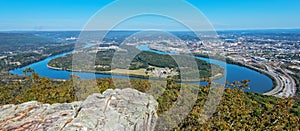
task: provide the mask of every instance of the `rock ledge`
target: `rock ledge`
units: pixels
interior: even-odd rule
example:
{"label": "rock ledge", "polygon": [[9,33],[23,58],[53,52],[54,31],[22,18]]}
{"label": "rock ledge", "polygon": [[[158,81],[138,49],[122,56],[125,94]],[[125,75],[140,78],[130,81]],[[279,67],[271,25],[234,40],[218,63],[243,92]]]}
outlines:
{"label": "rock ledge", "polygon": [[115,90],[108,90],[101,94],[94,94],[88,97],[85,101],[81,101],[70,103],[60,103],[51,105],[49,104],[42,104],[35,101],[25,103],[18,105],[5,105],[0,107],[0,130],[51,130],[55,131],[60,130],[103,130],[107,131],[116,130],[134,130],[143,131],[147,130],[149,131],[154,130],[155,124],[157,117],[156,111],[158,104],[153,98],[152,96],[145,94],[133,89],[117,89]]}

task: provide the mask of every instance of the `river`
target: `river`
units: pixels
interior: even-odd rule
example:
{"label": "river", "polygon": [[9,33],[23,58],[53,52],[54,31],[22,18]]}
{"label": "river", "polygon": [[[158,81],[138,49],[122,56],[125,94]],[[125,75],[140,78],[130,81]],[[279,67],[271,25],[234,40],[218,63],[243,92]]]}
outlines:
{"label": "river", "polygon": [[[195,57],[197,58],[213,64],[220,65],[222,68],[221,64],[226,66],[226,80],[230,82],[232,82],[236,80],[250,80],[249,87],[250,85],[250,89],[245,89],[246,92],[264,93],[272,89],[273,85],[273,83],[271,79],[265,75],[251,69],[236,65],[231,64],[227,64],[221,61],[206,58],[200,57]],[[53,79],[69,79],[70,75],[74,73],[75,72],[60,70],[56,70],[48,68],[47,65],[51,60],[60,57],[64,56],[73,52],[71,51],[69,52],[68,52],[53,56],[47,58],[43,60],[29,65],[24,67],[15,69],[16,70],[11,70],[10,73],[17,75],[23,75],[24,73],[23,74],[24,69],[29,68],[33,69],[33,70],[41,76]],[[96,74],[92,73],[76,72],[75,74],[81,78],[83,79],[100,78],[111,78],[112,76],[113,75],[105,74]],[[142,46],[138,46],[137,48],[144,51],[149,51],[161,54],[167,54],[166,52],[162,52],[149,49],[147,44]],[[116,75],[114,75],[114,78],[128,78],[128,76]],[[225,79],[224,77],[217,80],[213,80],[217,82]]]}

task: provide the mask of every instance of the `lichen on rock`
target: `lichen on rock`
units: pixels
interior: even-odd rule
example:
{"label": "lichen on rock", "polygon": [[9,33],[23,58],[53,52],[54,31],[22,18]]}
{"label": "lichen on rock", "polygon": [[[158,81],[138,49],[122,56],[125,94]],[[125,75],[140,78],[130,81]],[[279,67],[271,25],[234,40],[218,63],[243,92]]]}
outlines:
{"label": "lichen on rock", "polygon": [[109,89],[102,94],[94,94],[89,96],[86,100],[70,103],[44,104],[34,101],[25,103],[18,105],[5,105],[0,107],[0,130],[66,130],[103,130],[107,131],[114,130],[126,130],[149,131],[154,130],[156,119],[157,121],[157,116],[156,112],[158,104],[151,95],[145,94],[133,89],[117,89],[113,90]]}

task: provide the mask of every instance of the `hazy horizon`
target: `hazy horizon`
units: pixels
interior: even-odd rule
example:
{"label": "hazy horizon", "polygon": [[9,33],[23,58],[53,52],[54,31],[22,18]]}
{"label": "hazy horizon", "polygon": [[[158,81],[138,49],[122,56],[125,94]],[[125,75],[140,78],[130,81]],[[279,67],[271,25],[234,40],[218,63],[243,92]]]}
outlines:
{"label": "hazy horizon", "polygon": [[[64,31],[68,32],[69,31],[71,32],[75,31],[73,32],[90,31],[109,31],[107,30],[81,30],[77,29],[71,30],[67,30],[61,29],[63,30],[48,29],[50,30],[0,30],[0,32],[49,32],[47,31],[52,32],[64,32]],[[264,31],[262,30],[271,31],[278,31],[285,30],[289,31],[294,30],[300,30],[300,28],[259,28],[255,29],[226,29],[214,30],[218,32],[221,31]],[[189,30],[165,30],[163,31],[178,32],[192,32]],[[144,31],[142,30],[135,30],[127,29],[123,29],[121,30],[108,30],[111,31]],[[153,29],[154,31],[156,30],[154,29]],[[199,31],[194,31],[197,32]]]}

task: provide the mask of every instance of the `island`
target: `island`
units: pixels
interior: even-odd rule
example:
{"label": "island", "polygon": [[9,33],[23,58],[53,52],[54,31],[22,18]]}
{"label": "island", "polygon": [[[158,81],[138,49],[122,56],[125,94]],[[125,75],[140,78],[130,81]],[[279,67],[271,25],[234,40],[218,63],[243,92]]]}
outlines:
{"label": "island", "polygon": [[[224,69],[216,65],[208,63],[202,60],[194,58],[191,56],[180,55],[176,55],[172,56],[168,54],[159,54],[154,52],[146,51],[141,51],[136,48],[136,46],[132,46],[126,45],[127,46],[117,47],[93,47],[80,51],[76,51],[72,53],[65,56],[54,59],[49,62],[47,66],[52,69],[59,70],[75,71],[86,72],[93,72],[101,74],[109,74],[128,75],[140,78],[150,78],[148,77],[157,78],[165,78],[172,77],[179,81],[181,73],[180,69],[176,60],[183,60],[192,59],[197,64],[198,72],[199,79],[195,78],[194,80],[186,80],[191,81],[214,79],[221,78],[224,74]],[[93,69],[75,70],[72,69],[72,60],[74,54],[78,55],[85,54],[92,55],[96,55],[94,64]],[[130,56],[133,52],[137,52],[135,57],[132,59],[130,64],[122,67],[117,67],[120,65],[114,65],[113,58],[117,56],[120,52]],[[197,71],[190,69],[186,69],[187,73],[191,75]],[[118,63],[122,63],[122,60],[118,60]],[[184,68],[192,68],[187,66]]]}

